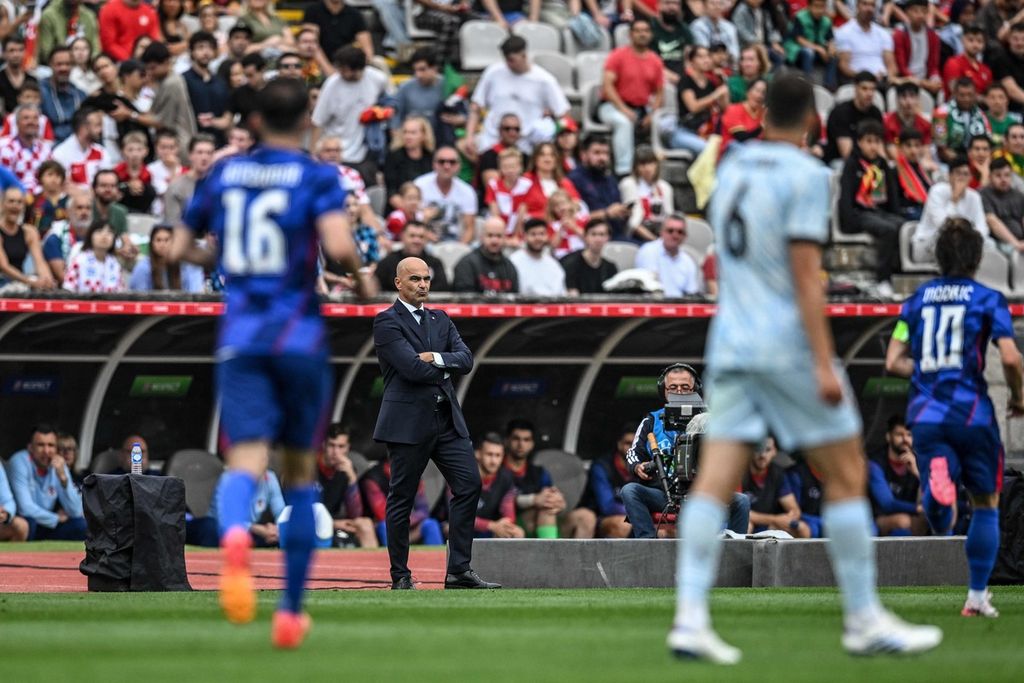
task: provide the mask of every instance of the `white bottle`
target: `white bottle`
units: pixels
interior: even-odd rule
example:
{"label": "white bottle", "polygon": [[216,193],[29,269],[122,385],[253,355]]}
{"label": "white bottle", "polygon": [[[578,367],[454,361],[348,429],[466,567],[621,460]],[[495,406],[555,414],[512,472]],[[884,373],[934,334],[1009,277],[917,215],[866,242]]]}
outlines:
{"label": "white bottle", "polygon": [[131,457],[131,474],[142,474],[143,470],[143,456],[141,444],[137,442],[132,444]]}

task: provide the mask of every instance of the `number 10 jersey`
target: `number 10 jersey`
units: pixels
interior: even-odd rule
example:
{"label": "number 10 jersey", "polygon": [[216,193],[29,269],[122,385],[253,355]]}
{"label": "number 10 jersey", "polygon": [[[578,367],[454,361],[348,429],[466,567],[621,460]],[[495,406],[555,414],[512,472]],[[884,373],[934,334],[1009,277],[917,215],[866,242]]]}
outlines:
{"label": "number 10 jersey", "polygon": [[245,156],[231,157],[218,164],[198,185],[182,222],[197,234],[213,233],[219,246],[219,265],[226,278],[226,307],[218,337],[218,356],[253,355],[317,354],[325,352],[326,336],[315,289],[318,272],[318,219],[325,214],[343,211],[345,194],[339,183],[337,169],[317,162],[300,151],[262,147]]}
{"label": "number 10 jersey", "polygon": [[938,278],[924,284],[904,303],[893,337],[908,344],[915,366],[911,381],[911,392],[907,413],[907,424],[939,424],[973,426],[994,426],[996,421],[984,376],[987,344],[998,339],[1014,337],[1012,322],[1005,296],[973,280],[961,278]]}

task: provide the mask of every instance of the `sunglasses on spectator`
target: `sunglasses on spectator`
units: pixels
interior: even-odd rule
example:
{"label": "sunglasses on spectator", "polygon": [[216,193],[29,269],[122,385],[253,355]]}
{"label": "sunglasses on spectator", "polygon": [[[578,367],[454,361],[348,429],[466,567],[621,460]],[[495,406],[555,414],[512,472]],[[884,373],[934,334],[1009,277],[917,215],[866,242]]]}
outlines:
{"label": "sunglasses on spectator", "polygon": [[678,234],[685,235],[687,230],[678,228],[674,229],[670,228],[662,228],[662,232],[669,234]]}
{"label": "sunglasses on spectator", "polygon": [[504,125],[499,128],[503,131],[516,132],[518,132],[522,129],[518,126],[506,126]]}
{"label": "sunglasses on spectator", "polygon": [[459,163],[457,159],[435,159],[435,163],[443,165],[455,165]]}
{"label": "sunglasses on spectator", "polygon": [[301,69],[302,64],[298,63],[282,63],[278,65],[280,69]]}

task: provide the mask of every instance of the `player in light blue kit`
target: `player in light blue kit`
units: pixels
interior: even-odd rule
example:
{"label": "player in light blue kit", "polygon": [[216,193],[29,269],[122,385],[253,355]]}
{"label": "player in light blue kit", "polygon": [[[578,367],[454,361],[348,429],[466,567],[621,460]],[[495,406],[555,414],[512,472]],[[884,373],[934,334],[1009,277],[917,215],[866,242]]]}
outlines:
{"label": "player in light blue kit", "polygon": [[667,643],[675,654],[725,664],[738,663],[742,652],[722,641],[711,627],[707,595],[717,573],[726,508],[756,447],[771,432],[785,450],[800,449],[827,481],[821,519],[830,538],[829,551],[843,598],[844,618],[843,647],[857,655],[920,652],[937,646],[943,635],[937,627],[908,625],[883,608],[876,593],[871,509],[866,497],[866,480],[859,414],[845,376],[836,361],[831,333],[824,312],[824,294],[821,278],[821,247],[828,239],[829,182],[827,168],[799,149],[815,114],[812,85],[803,77],[784,75],[773,80],[768,93],[764,142],[750,142],[727,155],[720,167],[708,218],[715,229],[720,280],[719,305],[707,342],[710,413],[698,475],[681,514],[676,618]]}
{"label": "player in light blue kit", "polygon": [[[344,196],[334,168],[314,161],[300,150],[302,135],[309,125],[308,94],[300,80],[277,79],[262,89],[256,106],[263,144],[246,156],[231,157],[214,168],[197,190],[175,234],[172,258],[192,261],[210,268],[217,262],[226,279],[226,309],[217,338],[217,379],[223,437],[228,443],[228,471],[219,481],[217,515],[224,557],[220,586],[220,602],[230,622],[245,623],[255,618],[256,600],[250,568],[251,537],[246,529],[257,481],[267,469],[271,444],[278,443],[285,449],[281,477],[286,501],[293,507],[285,546],[286,591],[272,625],[272,642],[277,647],[294,648],[303,642],[310,620],[302,610],[303,591],[315,542],[315,449],[322,440],[332,384],[326,333],[316,293],[318,237],[326,254],[343,263],[356,279],[359,294],[371,296],[374,280],[359,273],[361,264],[344,211]],[[219,247],[219,257],[196,246],[195,236],[212,232]]]}
{"label": "player in light blue kit", "polygon": [[1024,415],[1021,356],[1015,341],[1012,322],[1005,296],[973,280],[983,253],[983,239],[964,218],[949,218],[943,226],[935,249],[942,276],[924,284],[904,304],[887,352],[886,367],[892,373],[911,378],[911,393],[906,418],[912,429],[922,485],[922,506],[934,534],[949,535],[955,521],[956,483],[963,482],[971,498],[973,510],[965,546],[969,569],[969,589],[962,616],[999,617],[987,585],[999,550],[999,493],[1002,487],[1003,453],[996,416],[984,377],[986,349],[991,340],[997,347],[1009,391],[1007,410],[1010,416]]}

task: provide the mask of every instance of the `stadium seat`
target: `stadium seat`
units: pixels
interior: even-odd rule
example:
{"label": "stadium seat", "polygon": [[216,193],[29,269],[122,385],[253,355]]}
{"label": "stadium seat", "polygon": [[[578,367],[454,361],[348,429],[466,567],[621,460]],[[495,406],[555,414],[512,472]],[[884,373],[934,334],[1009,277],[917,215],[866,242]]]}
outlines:
{"label": "stadium seat", "polygon": [[626,23],[621,23],[614,27],[613,37],[614,47],[620,47],[630,45],[630,24]]}
{"label": "stadium seat", "polygon": [[200,31],[201,25],[198,16],[182,13],[179,18],[181,23],[187,30],[186,35],[190,35]]}
{"label": "stadium seat", "polygon": [[443,263],[448,281],[451,282],[454,280],[454,269],[459,260],[472,251],[471,247],[458,241],[447,241],[434,244],[431,249],[431,253]]}
{"label": "stadium seat", "polygon": [[552,478],[553,483],[562,493],[565,499],[567,510],[573,510],[579,502],[586,486],[587,478],[587,473],[581,460],[578,456],[556,449],[545,449],[538,452],[533,461],[548,470]]}
{"label": "stadium seat", "polygon": [[607,52],[590,51],[583,52],[575,56],[576,83],[580,92],[584,90],[586,86],[595,83],[602,83],[603,77],[604,65],[608,55]]}
{"label": "stadium seat", "polygon": [[148,239],[153,226],[159,222],[158,218],[150,214],[136,213],[130,213],[127,217],[127,225],[129,234]]}
{"label": "stadium seat", "polygon": [[991,243],[986,242],[982,255],[982,259],[975,279],[986,286],[997,290],[1006,294],[1010,293],[1010,260]]}
{"label": "stadium seat", "polygon": [[584,84],[580,89],[582,97],[582,127],[584,132],[589,132],[591,131],[609,133],[611,131],[611,127],[597,119],[597,108],[601,102],[600,94],[602,86],[600,83]]}
{"label": "stadium seat", "polygon": [[530,54],[538,51],[561,52],[561,37],[557,29],[547,24],[521,21],[514,24],[512,28],[512,33],[525,39],[527,43],[527,48]]}
{"label": "stadium seat", "polygon": [[833,244],[873,244],[873,238],[867,233],[849,233],[843,232],[840,228],[839,213],[838,209],[841,172],[834,172],[830,178],[830,197],[831,207],[830,236]]}
{"label": "stadium seat", "polygon": [[635,243],[622,241],[611,241],[606,245],[602,255],[604,258],[614,263],[620,272],[626,270],[633,268],[639,247]]}
{"label": "stadium seat", "polygon": [[[662,117],[671,113],[665,108],[655,110],[652,115],[652,123],[651,142],[653,150],[658,157],[663,160],[673,160],[687,162],[692,161],[694,157],[693,153],[687,150],[677,149],[672,149],[666,146],[663,139],[664,133],[660,124]],[[664,179],[664,171],[662,176]]]}
{"label": "stadium seat", "polygon": [[422,29],[416,26],[414,19],[422,10],[422,6],[412,0],[404,0],[404,14],[406,27],[406,31],[410,38],[414,40],[419,39],[431,39],[436,37],[436,34],[432,31]]}
{"label": "stadium seat", "polygon": [[119,467],[120,463],[121,453],[120,449],[110,448],[94,456],[91,461],[89,467],[90,472],[98,474],[109,474]]}
{"label": "stadium seat", "polygon": [[547,51],[537,51],[532,53],[532,58],[535,64],[551,73],[558,82],[566,96],[571,100],[579,100],[579,92],[576,87],[574,78],[575,66],[572,60],[559,52]]}
{"label": "stadium seat", "polygon": [[366,457],[362,453],[355,451],[349,451],[349,458],[353,465],[357,479],[361,477],[367,471],[373,466]]}
{"label": "stadium seat", "polygon": [[695,264],[697,270],[698,278],[700,285],[700,291],[704,290],[705,286],[702,267],[705,256],[705,250],[701,250],[699,251],[691,245],[684,243],[681,247],[681,251],[687,254]]}
{"label": "stadium seat", "polygon": [[[922,116],[931,121],[932,113],[936,106],[935,98],[927,91],[922,89],[919,93],[920,107]],[[896,88],[889,88],[885,98],[887,107],[889,111],[896,111],[897,105],[897,99]]]}
{"label": "stadium seat", "polygon": [[609,52],[612,48],[612,37],[605,28],[599,27],[602,34],[601,44],[595,48],[582,49],[569,28],[562,29],[562,36],[563,52],[568,56],[573,57],[590,51],[601,52]]}
{"label": "stadium seat", "polygon": [[217,456],[205,451],[196,449],[189,449],[176,452],[171,456],[166,469],[166,475],[181,478],[185,485],[186,505],[194,517],[204,517],[208,515],[210,503],[218,480],[224,469],[223,463]]}
{"label": "stadium seat", "polygon": [[373,212],[378,216],[386,216],[386,187],[379,185],[374,185],[366,189],[366,192]]}
{"label": "stadium seat", "polygon": [[835,99],[832,93],[822,86],[815,84],[814,89],[815,104],[817,113],[822,120],[823,126],[835,103]]}
{"label": "stadium seat", "polygon": [[1019,293],[1024,292],[1024,259],[1019,252],[1015,252],[1009,260],[1011,277],[1010,279],[1011,287],[1015,293]]}
{"label": "stadium seat", "polygon": [[218,18],[218,29],[226,35],[230,32],[232,28],[238,23],[238,17],[233,15],[223,15]]}
{"label": "stadium seat", "polygon": [[917,221],[910,221],[903,224],[900,230],[899,240],[901,269],[905,273],[933,273],[937,272],[937,265],[933,262],[920,262],[914,260],[912,252],[912,242],[913,234],[917,226]]}
{"label": "stadium seat", "polygon": [[713,229],[707,221],[698,217],[687,216],[687,235],[684,245],[693,249],[697,253],[702,255],[706,253],[707,249],[714,241]]}
{"label": "stadium seat", "polygon": [[502,60],[500,45],[507,37],[506,32],[494,22],[488,21],[470,20],[461,26],[459,35],[462,69],[470,71],[481,71],[491,64]]}
{"label": "stadium seat", "polygon": [[[855,90],[855,84],[848,84],[839,87],[835,94],[835,105],[853,99]],[[886,105],[882,94],[876,91],[873,99],[873,103],[882,113],[886,113]]]}
{"label": "stadium seat", "polygon": [[424,488],[425,497],[428,501],[430,509],[432,510],[446,490],[446,483],[442,474],[432,459],[428,464],[421,478]]}

